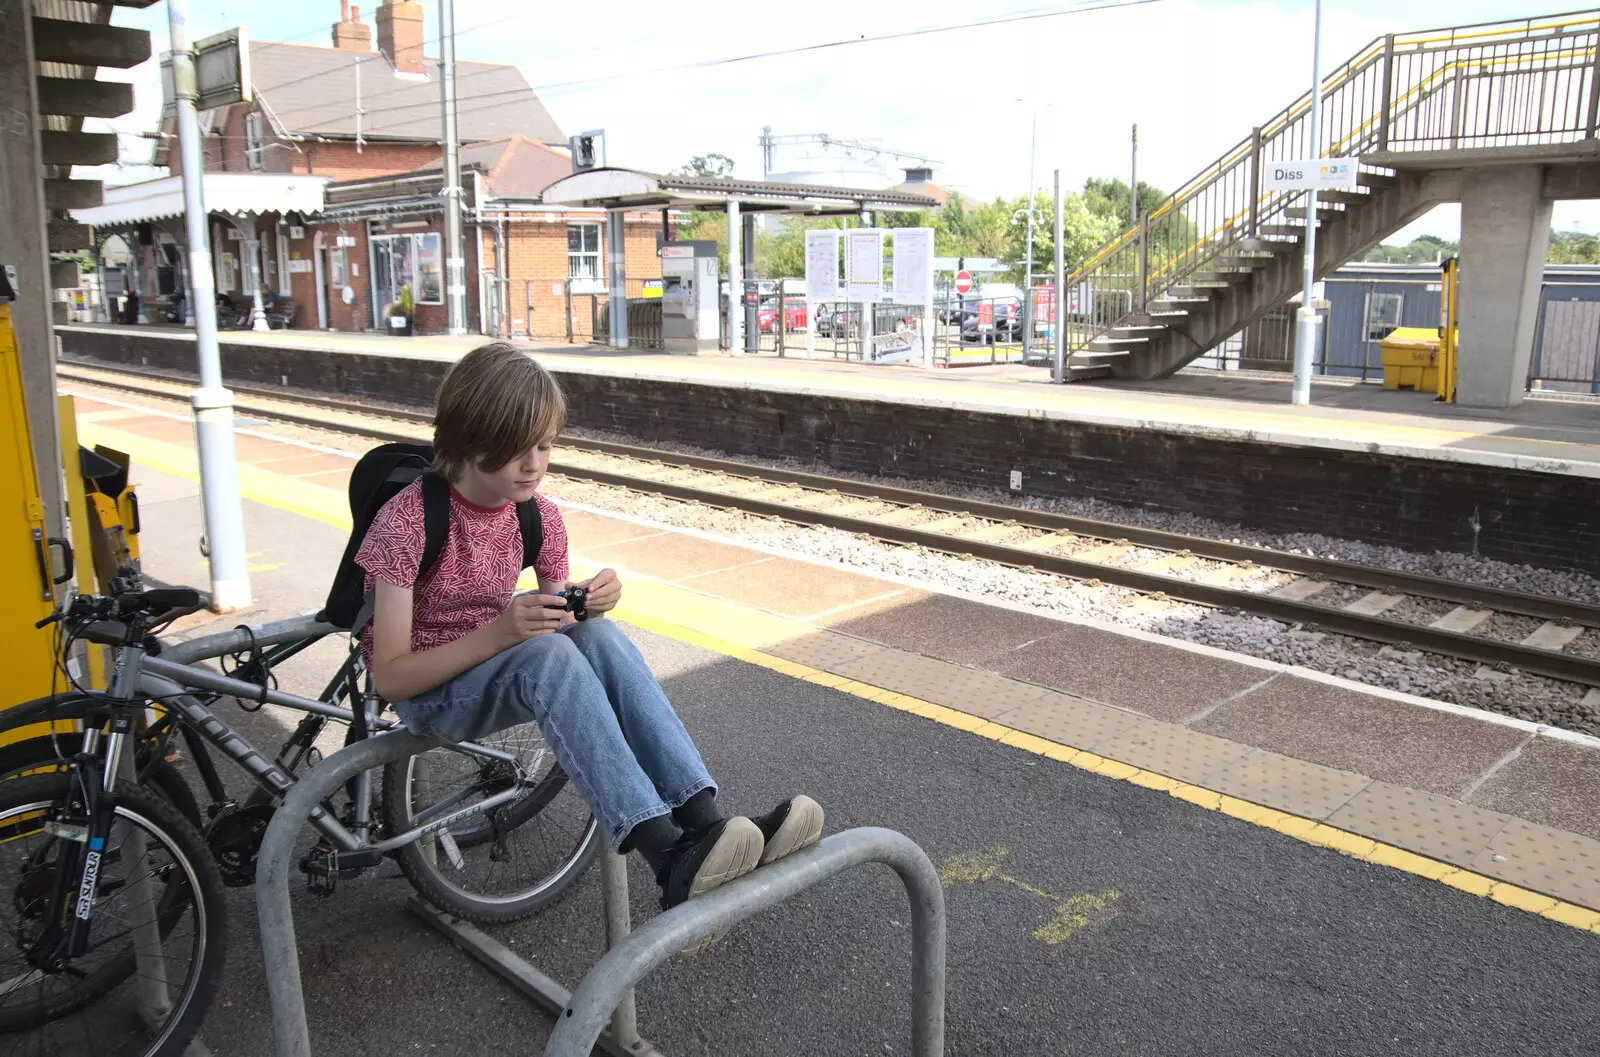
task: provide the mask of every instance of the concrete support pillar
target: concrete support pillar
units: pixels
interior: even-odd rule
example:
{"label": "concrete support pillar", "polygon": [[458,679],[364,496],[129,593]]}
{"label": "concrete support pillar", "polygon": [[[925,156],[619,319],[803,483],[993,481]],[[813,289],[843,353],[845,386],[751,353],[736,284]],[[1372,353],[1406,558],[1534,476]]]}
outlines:
{"label": "concrete support pillar", "polygon": [[1524,394],[1536,327],[1540,291],[1548,247],[1552,202],[1542,197],[1543,167],[1537,165],[1470,168],[1464,174],[1462,195],[1459,376],[1457,400],[1463,407],[1504,408],[1519,404]]}
{"label": "concrete support pillar", "polygon": [[741,265],[742,235],[739,202],[730,199],[727,206],[728,232],[728,278],[729,288],[727,306],[729,345],[729,352],[735,355],[742,354],[744,321],[742,309],[742,278],[743,270]]}
{"label": "concrete support pillar", "polygon": [[0,125],[0,266],[9,265],[17,270],[18,301],[12,306],[32,444],[48,534],[65,535],[64,491],[56,416],[55,354],[49,276],[41,143],[30,5],[22,0],[0,0],[0,98],[5,100],[5,119]]}

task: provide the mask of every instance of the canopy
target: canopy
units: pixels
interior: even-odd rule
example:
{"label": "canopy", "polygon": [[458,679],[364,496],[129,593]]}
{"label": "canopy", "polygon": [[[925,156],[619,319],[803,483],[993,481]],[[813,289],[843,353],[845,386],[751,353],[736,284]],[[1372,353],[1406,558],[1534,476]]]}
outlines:
{"label": "canopy", "polygon": [[[324,190],[329,178],[300,174],[247,173],[205,173],[202,185],[205,206],[208,212],[237,214],[286,213],[293,211],[305,215],[321,212],[324,206]],[[183,215],[185,210],[181,176],[173,176],[156,180],[107,188],[101,205],[69,211],[78,222],[99,227],[113,227]]]}
{"label": "canopy", "polygon": [[729,203],[736,201],[743,213],[787,213],[805,215],[854,215],[866,211],[903,211],[938,208],[938,201],[929,196],[900,191],[859,189],[704,177],[678,177],[620,168],[602,168],[578,172],[547,187],[540,196],[545,203],[612,209],[670,209],[688,211],[725,211]]}

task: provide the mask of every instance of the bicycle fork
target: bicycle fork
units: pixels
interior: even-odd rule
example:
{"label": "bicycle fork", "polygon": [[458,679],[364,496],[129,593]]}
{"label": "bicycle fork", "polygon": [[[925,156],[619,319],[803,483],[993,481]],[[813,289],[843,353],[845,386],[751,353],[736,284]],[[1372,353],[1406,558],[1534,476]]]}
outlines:
{"label": "bicycle fork", "polygon": [[[83,813],[86,824],[81,831],[58,825],[56,835],[65,838],[62,845],[63,868],[57,871],[58,907],[68,907],[63,942],[55,945],[45,968],[51,971],[68,971],[72,961],[88,952],[97,899],[103,882],[102,870],[117,824],[117,786],[123,781],[136,782],[135,735],[138,706],[113,707],[105,739],[104,770],[96,777],[92,768],[102,731],[91,723],[85,731],[82,753],[69,771],[84,796]],[[144,829],[126,822],[120,845],[123,889],[132,901],[127,918],[134,947],[140,1016],[154,1029],[159,1028],[172,1010],[159,919],[159,898]],[[137,685],[142,646],[126,645],[118,648],[111,689],[112,700],[131,700]],[[76,879],[76,892],[58,891]]]}

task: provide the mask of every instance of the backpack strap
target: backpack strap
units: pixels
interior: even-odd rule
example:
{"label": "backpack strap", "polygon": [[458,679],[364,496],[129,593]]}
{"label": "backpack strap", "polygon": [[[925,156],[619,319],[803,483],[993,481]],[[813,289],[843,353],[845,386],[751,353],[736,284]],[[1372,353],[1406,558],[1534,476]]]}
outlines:
{"label": "backpack strap", "polygon": [[542,518],[536,498],[517,504],[517,510],[523,545],[523,554],[522,565],[524,569],[535,566],[543,543],[543,527]]}
{"label": "backpack strap", "polygon": [[438,560],[448,535],[450,511],[450,486],[438,473],[429,471],[422,474],[421,485],[425,539],[417,576],[418,583],[424,580]]}

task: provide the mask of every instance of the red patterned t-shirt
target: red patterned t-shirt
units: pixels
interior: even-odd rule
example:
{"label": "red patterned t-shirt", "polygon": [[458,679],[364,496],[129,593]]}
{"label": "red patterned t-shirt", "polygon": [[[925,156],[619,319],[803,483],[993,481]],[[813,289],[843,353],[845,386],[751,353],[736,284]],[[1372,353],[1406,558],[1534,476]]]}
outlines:
{"label": "red patterned t-shirt", "polygon": [[[496,509],[474,505],[451,488],[449,530],[437,560],[424,582],[415,583],[425,543],[423,504],[420,479],[394,495],[376,514],[354,559],[366,572],[364,591],[372,592],[376,578],[413,591],[412,651],[420,651],[443,645],[482,627],[500,615],[512,599],[523,565],[523,545],[515,504],[508,502]],[[535,496],[543,526],[543,542],[533,567],[542,582],[564,581],[569,575],[568,543],[563,521],[556,504],[542,496]],[[363,646],[370,661],[371,624],[363,633]]]}

